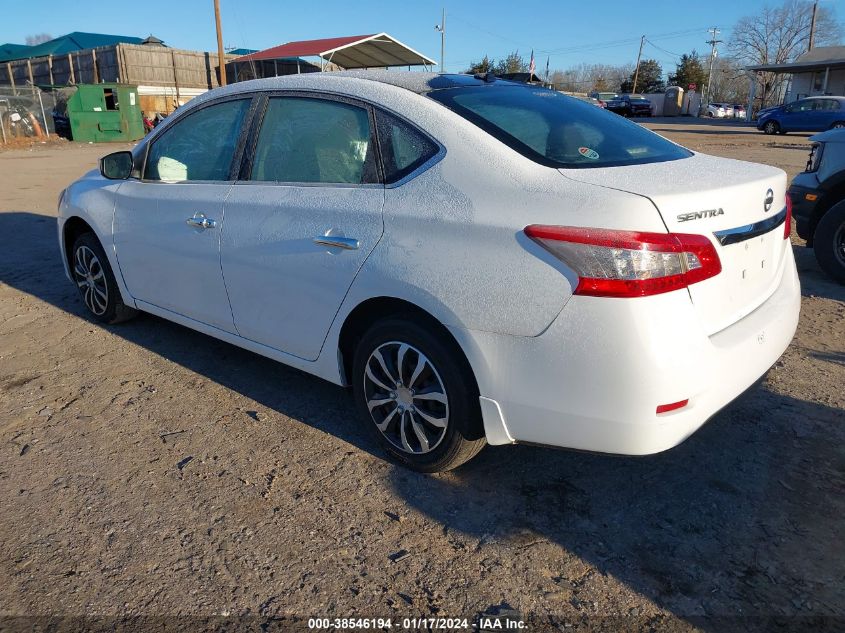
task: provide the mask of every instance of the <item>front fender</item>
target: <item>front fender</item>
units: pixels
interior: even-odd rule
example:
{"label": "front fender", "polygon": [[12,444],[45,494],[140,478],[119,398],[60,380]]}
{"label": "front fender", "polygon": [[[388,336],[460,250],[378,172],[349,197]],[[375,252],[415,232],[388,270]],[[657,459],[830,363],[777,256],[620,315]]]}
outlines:
{"label": "front fender", "polygon": [[57,227],[59,244],[66,276],[72,281],[68,264],[68,249],[70,245],[66,243],[66,230],[68,223],[84,222],[97,237],[107,257],[123,301],[125,305],[135,307],[135,302],[125,286],[117,258],[113,238],[113,225],[116,194],[123,182],[104,179],[97,170],[93,170],[70,185],[65,191],[58,208]]}

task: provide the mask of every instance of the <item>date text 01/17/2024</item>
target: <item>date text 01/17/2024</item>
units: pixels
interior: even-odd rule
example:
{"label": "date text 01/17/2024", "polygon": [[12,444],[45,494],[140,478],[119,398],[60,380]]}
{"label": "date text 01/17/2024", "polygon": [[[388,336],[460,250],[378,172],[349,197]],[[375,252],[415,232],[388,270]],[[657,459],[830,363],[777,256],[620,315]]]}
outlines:
{"label": "date text 01/17/2024", "polygon": [[399,629],[412,631],[419,630],[466,630],[472,627],[480,631],[517,631],[526,629],[526,623],[520,619],[499,616],[481,615],[476,622],[472,622],[467,618],[434,618],[430,617],[410,618],[403,618],[395,623],[392,618],[308,618],[308,628],[314,630],[324,629],[345,630],[388,630],[395,627]]}

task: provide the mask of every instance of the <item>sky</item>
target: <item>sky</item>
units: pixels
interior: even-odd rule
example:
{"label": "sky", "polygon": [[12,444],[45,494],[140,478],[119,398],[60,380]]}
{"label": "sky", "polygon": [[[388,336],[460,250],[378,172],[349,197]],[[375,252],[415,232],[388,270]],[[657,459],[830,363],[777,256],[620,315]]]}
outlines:
{"label": "sky", "polygon": [[[639,3],[628,0],[486,0],[482,3],[464,0],[396,2],[357,0],[311,2],[270,0],[221,0],[224,47],[261,49],[290,41],[385,32],[436,61],[440,56],[440,35],[433,27],[440,22],[442,8],[447,9],[445,70],[462,71],[486,54],[497,60],[517,49],[527,60],[533,48],[538,71],[543,72],[548,58],[551,70],[564,69],[584,63],[635,64],[641,36],[647,36],[642,58],[658,59],[665,71],[672,70],[680,55],[689,51],[708,52],[709,27],[721,29],[718,39],[729,41],[732,27],[742,16],[753,15],[768,2],[764,0],[701,2],[694,0],[648,0]],[[85,0],[40,0],[36,3],[5,1],[0,22],[0,42],[23,43],[27,35],[47,32],[55,37],[73,31],[82,31],[145,37],[153,33],[171,47],[199,50],[217,50],[212,0],[172,0],[168,2],[139,3]],[[836,10],[839,21],[845,18],[845,0],[821,0],[823,5]],[[769,4],[780,4],[781,0],[768,0]]]}

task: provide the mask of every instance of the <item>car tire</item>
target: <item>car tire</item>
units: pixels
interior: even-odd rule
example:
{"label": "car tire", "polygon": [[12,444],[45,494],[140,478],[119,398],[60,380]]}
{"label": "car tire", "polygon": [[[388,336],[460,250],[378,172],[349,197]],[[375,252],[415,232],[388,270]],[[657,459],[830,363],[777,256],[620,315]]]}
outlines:
{"label": "car tire", "polygon": [[775,121],[769,121],[764,124],[763,130],[765,134],[770,135],[774,135],[780,133],[780,125]]}
{"label": "car tire", "polygon": [[72,246],[69,264],[72,277],[88,312],[96,321],[107,324],[115,324],[131,319],[137,314],[136,310],[124,304],[112,270],[105,252],[95,234],[88,232],[77,237]]}
{"label": "car tire", "polygon": [[821,268],[830,276],[841,284],[845,284],[845,200],[831,207],[822,217],[816,226],[813,237],[813,246],[816,258]]}
{"label": "car tire", "polygon": [[845,128],[845,122],[841,121],[837,121],[832,124],[829,129],[841,129]]}
{"label": "car tire", "polygon": [[447,471],[459,466],[473,457],[486,445],[477,387],[467,360],[456,344],[448,338],[448,334],[414,314],[387,317],[377,322],[363,334],[355,349],[352,370],[353,392],[357,407],[366,425],[382,448],[393,461],[412,470],[428,473]]}

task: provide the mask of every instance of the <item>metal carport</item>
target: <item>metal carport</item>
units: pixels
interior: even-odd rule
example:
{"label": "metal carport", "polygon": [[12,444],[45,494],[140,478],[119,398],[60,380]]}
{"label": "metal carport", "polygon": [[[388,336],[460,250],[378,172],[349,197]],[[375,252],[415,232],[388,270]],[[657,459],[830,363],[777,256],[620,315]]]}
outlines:
{"label": "metal carport", "polygon": [[319,57],[321,69],[326,70],[330,64],[346,69],[383,68],[389,67],[416,66],[434,67],[436,61],[414,50],[386,33],[291,42],[236,58],[232,63],[267,61],[306,57]]}

